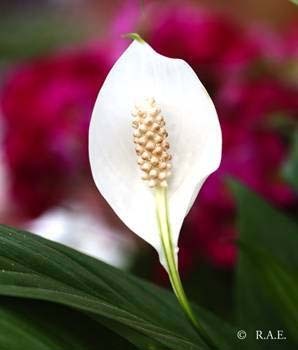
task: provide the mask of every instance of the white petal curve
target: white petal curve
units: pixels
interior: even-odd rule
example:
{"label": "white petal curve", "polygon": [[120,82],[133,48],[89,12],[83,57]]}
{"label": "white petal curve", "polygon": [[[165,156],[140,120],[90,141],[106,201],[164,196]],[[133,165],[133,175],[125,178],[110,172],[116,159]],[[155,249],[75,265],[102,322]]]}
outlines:
{"label": "white petal curve", "polygon": [[132,140],[131,113],[135,103],[147,97],[154,97],[164,116],[168,133],[173,166],[172,175],[169,179],[169,199],[170,221],[173,237],[173,244],[177,246],[179,234],[183,221],[205,180],[219,165],[221,157],[221,132],[216,112],[211,99],[191,67],[184,60],[168,58],[157,53],[147,44],[134,41],[121,56],[110,71],[100,91],[93,112],[89,132],[89,154],[92,173],[98,189],[122,221],[134,232],[154,247],[158,252],[162,263],[164,262],[157,225],[153,192],[141,178],[141,173],[137,165],[134,145]]}

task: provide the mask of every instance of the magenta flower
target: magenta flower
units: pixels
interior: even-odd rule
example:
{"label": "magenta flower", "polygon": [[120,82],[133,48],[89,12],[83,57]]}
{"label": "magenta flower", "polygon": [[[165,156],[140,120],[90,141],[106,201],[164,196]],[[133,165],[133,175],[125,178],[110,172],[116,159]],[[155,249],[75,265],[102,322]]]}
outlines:
{"label": "magenta flower", "polygon": [[39,59],[15,68],[8,76],[1,95],[1,107],[3,114],[5,128],[4,149],[11,176],[11,190],[17,204],[22,209],[22,213],[32,216],[40,214],[43,210],[59,201],[68,191],[71,183],[75,183],[77,178],[83,175],[88,169],[87,134],[93,104],[97,95],[98,87],[103,81],[109,65],[105,52],[101,49],[89,47],[83,49],[71,51]]}
{"label": "magenta flower", "polygon": [[293,118],[297,107],[296,90],[274,79],[265,77],[263,78],[227,83],[218,96],[217,102],[223,133],[223,160],[218,172],[210,177],[202,191],[198,205],[193,208],[184,228],[185,232],[182,242],[189,236],[190,244],[186,245],[193,250],[191,256],[195,257],[194,250],[199,250],[202,256],[219,266],[233,266],[236,258],[236,250],[233,241],[237,234],[235,226],[235,210],[233,200],[224,181],[226,175],[231,175],[240,180],[275,204],[289,209],[293,207],[297,200],[292,190],[281,178],[280,170],[287,154],[288,145],[286,141],[278,131],[274,129],[274,115],[278,113]]}
{"label": "magenta flower", "polygon": [[166,55],[173,57],[181,57],[191,64],[199,74],[205,78],[207,84],[214,88],[219,84],[224,77],[241,68],[257,58],[260,54],[260,48],[258,43],[252,35],[242,27],[238,25],[222,14],[216,14],[190,5],[188,6],[174,6],[170,8],[165,7],[159,11],[155,11],[154,23],[147,23],[147,36],[155,49]]}

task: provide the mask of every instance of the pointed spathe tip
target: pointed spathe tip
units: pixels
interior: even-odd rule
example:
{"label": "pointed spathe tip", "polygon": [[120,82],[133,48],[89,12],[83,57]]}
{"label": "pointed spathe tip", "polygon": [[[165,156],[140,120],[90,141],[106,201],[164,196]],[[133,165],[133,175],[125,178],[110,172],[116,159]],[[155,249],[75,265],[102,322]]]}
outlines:
{"label": "pointed spathe tip", "polygon": [[138,41],[138,42],[143,44],[146,43],[144,39],[137,33],[135,32],[131,32],[133,33],[127,33],[122,35],[123,38],[127,38]]}

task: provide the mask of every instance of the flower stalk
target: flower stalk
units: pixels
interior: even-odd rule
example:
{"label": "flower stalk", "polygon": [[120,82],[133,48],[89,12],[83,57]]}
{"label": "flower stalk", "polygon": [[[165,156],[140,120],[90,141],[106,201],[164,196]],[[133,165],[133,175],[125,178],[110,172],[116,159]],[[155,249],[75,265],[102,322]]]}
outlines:
{"label": "flower stalk", "polygon": [[174,247],[172,241],[172,236],[170,224],[169,219],[169,213],[167,193],[167,187],[155,187],[155,193],[156,213],[158,226],[160,237],[168,271],[169,278],[174,292],[182,308],[196,330],[198,330],[200,334],[207,344],[208,344],[214,349],[213,342],[208,335],[205,330],[202,326],[197,320],[193,312],[184,290],[179,273],[176,255],[174,251]]}

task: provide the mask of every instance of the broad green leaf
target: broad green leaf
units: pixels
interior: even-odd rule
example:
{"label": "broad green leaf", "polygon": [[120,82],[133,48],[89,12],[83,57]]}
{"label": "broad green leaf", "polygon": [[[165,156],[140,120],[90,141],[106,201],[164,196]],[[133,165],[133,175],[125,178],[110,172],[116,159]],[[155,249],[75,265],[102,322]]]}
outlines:
{"label": "broad green leaf", "polygon": [[[173,294],[69,248],[23,231],[1,226],[0,231],[0,295],[13,296],[17,297],[50,301],[66,305],[86,313],[101,324],[105,318],[104,324],[142,349],[178,349],[185,350],[208,349],[196,332],[185,317]],[[235,338],[234,329],[208,312],[196,307],[197,316],[201,323],[215,343],[222,349],[231,349]]]}
{"label": "broad green leaf", "polygon": [[10,349],[17,350],[64,350],[68,349],[75,350],[97,350],[101,348],[110,348],[131,350],[136,349],[132,345],[103,327],[99,327],[98,323],[89,318],[88,316],[63,306],[51,303],[45,302],[25,300],[5,297],[0,297],[0,350]]}
{"label": "broad green leaf", "polygon": [[286,266],[290,269],[298,271],[298,256],[297,252],[298,240],[298,223],[290,217],[273,207],[259,196],[248,189],[244,186],[237,182],[230,182],[237,202],[238,216],[238,224],[240,232],[240,239],[247,244],[254,244],[263,248],[271,254],[276,257]]}
{"label": "broad green leaf", "polygon": [[256,341],[256,330],[271,331],[284,330],[287,339],[279,343],[280,349],[292,349],[295,336],[293,327],[297,328],[298,300],[297,276],[293,273],[298,270],[298,257],[297,253],[298,239],[298,225],[288,217],[275,209],[259,197],[238,183],[232,181],[231,186],[236,197],[238,208],[238,222],[240,234],[240,250],[237,271],[237,326],[241,329],[247,330],[249,346],[246,348],[271,349],[272,343]]}
{"label": "broad green leaf", "polygon": [[252,245],[247,245],[240,242],[241,251],[251,264],[251,269],[253,272],[268,301],[274,302],[274,307],[282,321],[286,325],[286,329],[290,332],[293,339],[298,343],[297,324],[298,326],[298,276],[294,272],[287,269],[275,258],[270,254],[269,254],[263,249],[257,248]]}
{"label": "broad green leaf", "polygon": [[298,132],[297,130],[294,134],[292,150],[290,154],[290,156],[285,165],[283,169],[283,175],[286,180],[297,190],[298,190]]}

